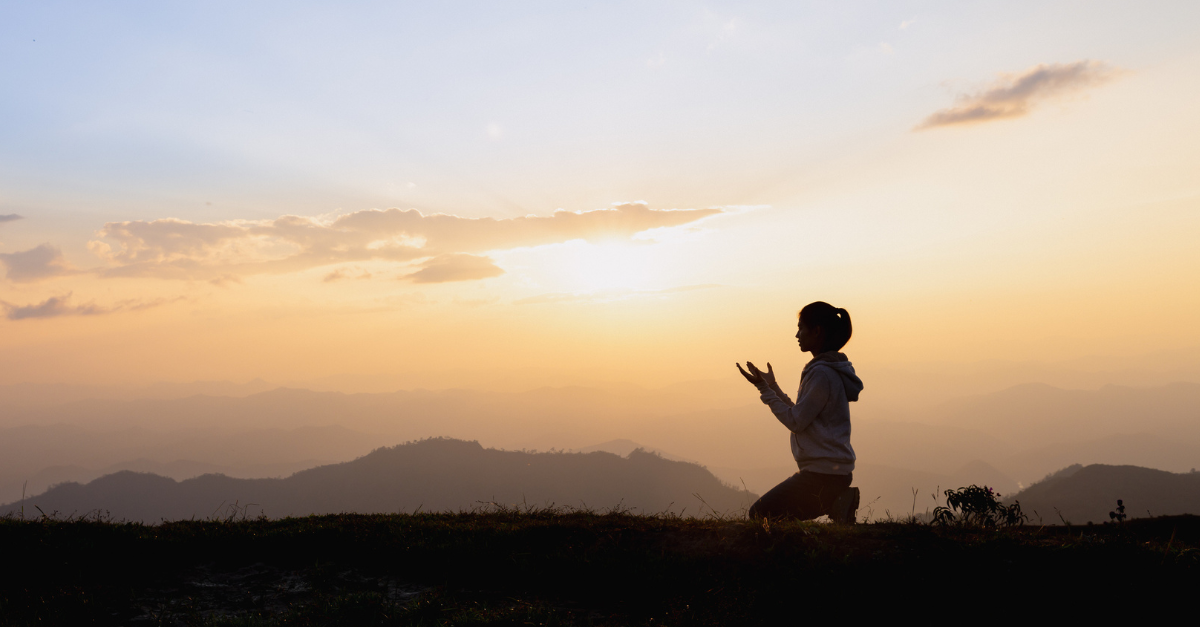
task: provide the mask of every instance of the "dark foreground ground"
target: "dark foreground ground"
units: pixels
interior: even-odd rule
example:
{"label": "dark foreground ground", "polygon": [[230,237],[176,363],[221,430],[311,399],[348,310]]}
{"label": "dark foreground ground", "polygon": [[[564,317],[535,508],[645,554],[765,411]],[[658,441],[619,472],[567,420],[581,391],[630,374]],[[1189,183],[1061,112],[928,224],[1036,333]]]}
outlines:
{"label": "dark foreground ground", "polygon": [[136,624],[141,625],[720,625],[855,623],[868,616],[943,622],[1020,622],[1040,618],[1160,613],[1191,606],[1200,578],[1200,517],[1184,516],[1132,520],[1121,525],[1025,527],[1011,530],[940,529],[921,524],[885,523],[845,527],[807,523],[776,524],[601,514],[505,511],[473,514],[349,515],[277,520],[186,521],[150,526],[92,521],[0,520],[0,625]]}

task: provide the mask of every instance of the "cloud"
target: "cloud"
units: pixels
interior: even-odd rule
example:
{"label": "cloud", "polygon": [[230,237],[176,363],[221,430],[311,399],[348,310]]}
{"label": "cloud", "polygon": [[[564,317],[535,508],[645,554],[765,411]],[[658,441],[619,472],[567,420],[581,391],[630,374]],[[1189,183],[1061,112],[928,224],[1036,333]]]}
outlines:
{"label": "cloud", "polygon": [[47,243],[28,250],[12,253],[0,253],[0,261],[6,268],[6,278],[11,281],[18,282],[31,282],[43,279],[74,273],[65,259],[60,249]]}
{"label": "cloud", "polygon": [[[592,241],[628,238],[651,229],[685,224],[721,213],[722,209],[652,210],[643,202],[616,204],[613,208],[582,212],[558,211],[549,216],[529,216],[507,219],[467,218],[446,214],[425,215],[415,209],[364,210],[329,219],[286,215],[272,221],[236,221],[213,224],[198,224],[175,219],[107,223],[88,247],[112,265],[103,272],[107,276],[146,276],[183,279],[212,279],[227,275],[292,272],[336,263],[375,260],[405,262],[457,254],[473,254],[582,239]],[[440,271],[431,270],[421,277],[437,275]]]}
{"label": "cloud", "polygon": [[345,279],[368,279],[372,278],[371,272],[357,268],[352,269],[358,271],[354,274],[350,269],[340,268],[323,277],[323,282],[333,282]]}
{"label": "cloud", "polygon": [[0,214],[0,223],[3,223],[23,219],[23,216],[16,214]]}
{"label": "cloud", "polygon": [[422,215],[419,211],[394,209],[361,211],[341,217],[334,223],[334,227],[389,235],[423,239],[425,248],[446,252],[482,252],[557,243],[578,239],[593,241],[629,238],[638,233],[655,228],[681,225],[720,213],[720,209],[670,210],[651,210],[644,202],[618,204],[611,209],[577,212],[559,210],[550,216],[530,216],[508,219],[481,218],[471,219],[445,214]]}
{"label": "cloud", "polygon": [[422,264],[422,270],[401,277],[419,283],[435,283],[485,279],[503,274],[504,270],[496,266],[490,258],[460,253],[438,255]]}
{"label": "cloud", "polygon": [[107,314],[122,310],[144,310],[184,299],[184,297],[162,298],[149,301],[137,300],[123,300],[108,308],[91,303],[76,305],[70,304],[72,292],[63,296],[51,297],[40,303],[20,306],[0,301],[0,308],[4,308],[6,319],[17,320],[66,316],[86,316]]}
{"label": "cloud", "polygon": [[985,90],[974,94],[962,94],[954,106],[936,111],[919,124],[914,130],[919,130],[949,125],[979,123],[1024,116],[1030,112],[1038,102],[1061,96],[1107,82],[1120,74],[1120,70],[1101,62],[1083,60],[1076,63],[1039,65],[1021,74],[1013,75],[1004,75]]}
{"label": "cloud", "polygon": [[46,318],[70,315],[94,315],[108,313],[108,311],[93,304],[89,304],[74,306],[68,304],[71,295],[69,292],[66,296],[49,298],[41,303],[23,306],[19,306],[4,302],[0,302],[6,311],[6,317],[10,320],[18,320],[34,318]]}

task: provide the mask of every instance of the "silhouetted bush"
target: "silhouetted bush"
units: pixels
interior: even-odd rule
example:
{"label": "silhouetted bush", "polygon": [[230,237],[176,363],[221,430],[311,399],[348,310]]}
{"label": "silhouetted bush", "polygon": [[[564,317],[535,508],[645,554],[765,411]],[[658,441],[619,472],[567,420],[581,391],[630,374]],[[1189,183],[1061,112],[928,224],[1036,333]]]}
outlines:
{"label": "silhouetted bush", "polygon": [[944,491],[947,505],[935,508],[933,515],[933,524],[989,527],[1022,525],[1027,518],[1021,511],[1019,501],[1007,506],[998,500],[1000,496],[987,486],[972,485],[955,490],[949,489]]}

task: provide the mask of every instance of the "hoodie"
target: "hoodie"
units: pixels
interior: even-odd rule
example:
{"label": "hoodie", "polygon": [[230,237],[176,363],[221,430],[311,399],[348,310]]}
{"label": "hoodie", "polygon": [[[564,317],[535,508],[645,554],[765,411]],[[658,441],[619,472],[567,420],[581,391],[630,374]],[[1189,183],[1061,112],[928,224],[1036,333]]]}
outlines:
{"label": "hoodie", "polygon": [[855,373],[851,363],[843,353],[831,351],[816,355],[803,369],[796,403],[793,405],[786,395],[774,389],[766,382],[758,386],[761,400],[768,405],[778,420],[791,431],[791,449],[799,470],[828,474],[849,474],[853,471],[856,457],[850,442],[851,425],[848,402],[857,401],[864,385]]}

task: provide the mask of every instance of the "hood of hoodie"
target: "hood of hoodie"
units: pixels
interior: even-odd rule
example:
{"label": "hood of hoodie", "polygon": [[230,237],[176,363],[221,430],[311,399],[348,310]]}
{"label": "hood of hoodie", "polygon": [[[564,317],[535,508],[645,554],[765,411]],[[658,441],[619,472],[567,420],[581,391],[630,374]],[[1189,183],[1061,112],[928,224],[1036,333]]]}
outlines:
{"label": "hood of hoodie", "polygon": [[820,366],[828,367],[836,372],[841,378],[846,392],[847,400],[853,402],[858,400],[860,392],[864,389],[863,381],[856,375],[852,364],[844,353],[831,351],[831,352],[822,353],[812,359],[805,367],[805,371],[813,367]]}

